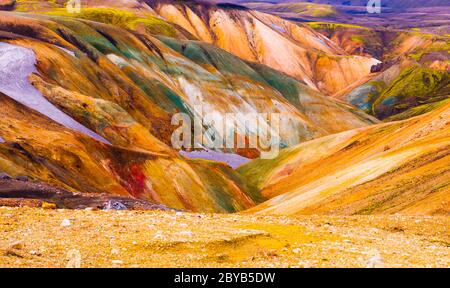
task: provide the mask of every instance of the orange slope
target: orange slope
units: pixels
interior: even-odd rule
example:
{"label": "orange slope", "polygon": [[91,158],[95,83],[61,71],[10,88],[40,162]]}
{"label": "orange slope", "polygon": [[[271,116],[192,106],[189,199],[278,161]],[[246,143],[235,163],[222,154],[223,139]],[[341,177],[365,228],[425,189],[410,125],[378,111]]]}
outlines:
{"label": "orange slope", "polygon": [[411,214],[449,214],[450,207],[450,104],[440,109],[425,115],[400,122],[395,122],[367,127],[321,138],[302,144],[295,148],[284,151],[280,157],[271,161],[257,160],[241,168],[240,172],[249,180],[253,186],[258,188],[264,198],[272,198],[249,212],[286,215],[299,214],[390,214],[394,213]]}

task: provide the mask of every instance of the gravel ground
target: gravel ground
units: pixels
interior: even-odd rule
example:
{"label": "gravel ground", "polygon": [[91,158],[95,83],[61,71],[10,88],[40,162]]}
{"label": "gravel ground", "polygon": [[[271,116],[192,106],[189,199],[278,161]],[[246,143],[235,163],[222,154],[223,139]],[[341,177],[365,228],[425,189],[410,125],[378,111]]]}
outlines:
{"label": "gravel ground", "polygon": [[0,212],[0,267],[450,267],[450,217],[368,216],[336,217],[329,216],[279,217],[240,215],[211,215],[169,212],[61,210],[47,210],[36,208],[19,208],[1,207]]}

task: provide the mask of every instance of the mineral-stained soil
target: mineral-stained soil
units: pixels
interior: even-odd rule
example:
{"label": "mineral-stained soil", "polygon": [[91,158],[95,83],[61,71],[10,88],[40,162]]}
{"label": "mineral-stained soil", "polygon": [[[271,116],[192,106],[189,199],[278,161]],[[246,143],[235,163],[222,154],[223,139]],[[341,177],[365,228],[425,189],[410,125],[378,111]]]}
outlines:
{"label": "mineral-stained soil", "polygon": [[0,211],[0,267],[233,267],[450,267],[450,217],[406,216],[364,216],[346,217],[316,216],[288,217],[226,215],[216,214],[192,214],[177,212],[135,211],[48,210],[33,208],[14,208],[2,207]]}

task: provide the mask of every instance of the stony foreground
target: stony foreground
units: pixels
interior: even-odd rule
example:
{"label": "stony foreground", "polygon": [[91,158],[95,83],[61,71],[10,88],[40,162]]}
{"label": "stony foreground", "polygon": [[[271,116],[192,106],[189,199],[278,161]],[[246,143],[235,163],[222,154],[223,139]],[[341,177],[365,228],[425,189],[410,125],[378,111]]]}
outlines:
{"label": "stony foreground", "polygon": [[248,215],[205,215],[168,212],[94,211],[48,210],[33,208],[0,208],[0,267],[450,267],[450,217],[368,216],[346,217],[315,216],[290,218],[276,217],[259,217]]}

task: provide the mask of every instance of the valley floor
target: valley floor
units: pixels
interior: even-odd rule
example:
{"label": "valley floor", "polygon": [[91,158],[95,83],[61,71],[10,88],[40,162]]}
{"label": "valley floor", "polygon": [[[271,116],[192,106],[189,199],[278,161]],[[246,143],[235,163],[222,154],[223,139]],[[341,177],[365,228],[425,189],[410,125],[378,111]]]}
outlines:
{"label": "valley floor", "polygon": [[0,208],[0,267],[66,267],[71,266],[92,267],[384,267],[450,267],[450,217],[370,216],[335,217],[330,216],[278,217],[243,215],[211,215],[165,212],[119,211],[94,211],[48,210],[32,208],[5,208]]}

